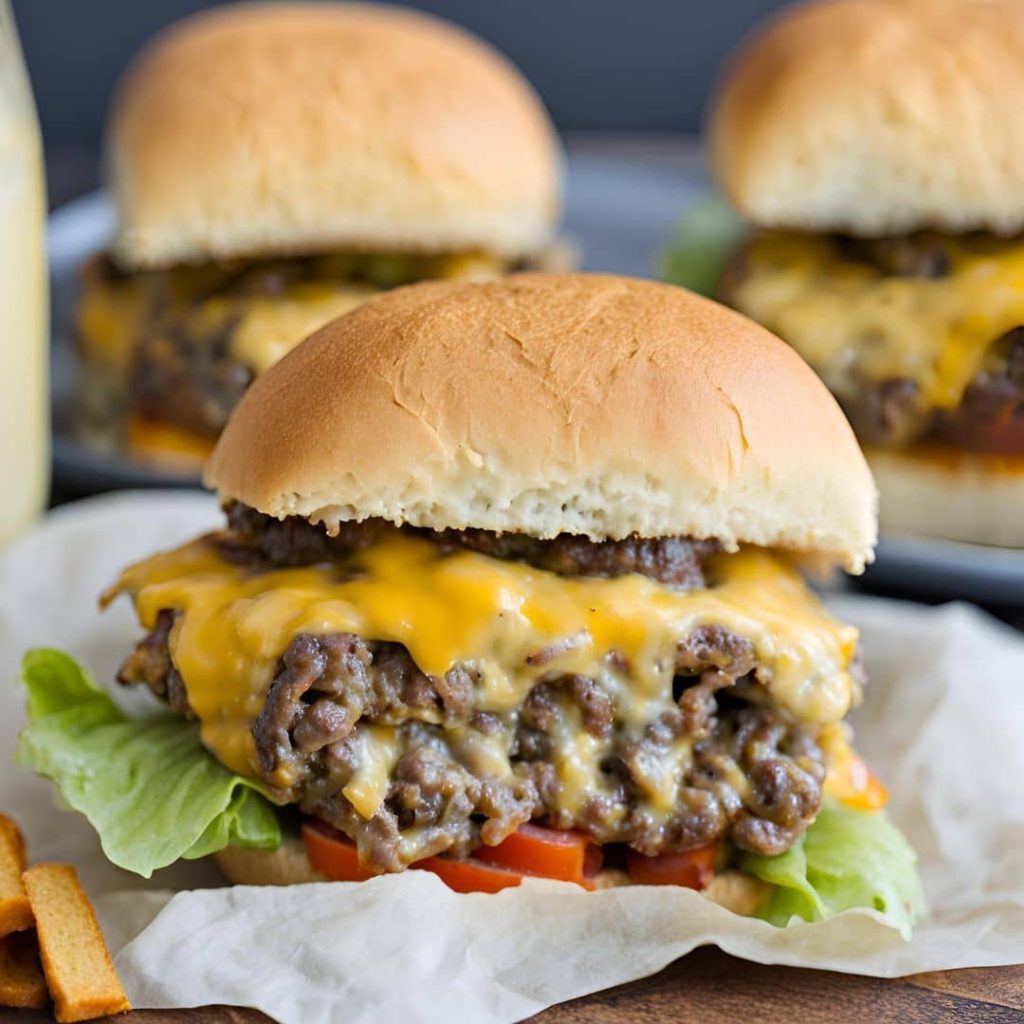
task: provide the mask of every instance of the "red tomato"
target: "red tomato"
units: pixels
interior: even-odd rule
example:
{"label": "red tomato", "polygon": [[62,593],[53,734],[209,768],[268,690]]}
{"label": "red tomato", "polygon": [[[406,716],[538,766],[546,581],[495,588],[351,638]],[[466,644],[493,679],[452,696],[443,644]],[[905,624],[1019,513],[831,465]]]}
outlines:
{"label": "red tomato", "polygon": [[[519,885],[525,876],[544,877],[574,882],[588,889],[595,888],[590,878],[600,867],[600,851],[579,834],[525,825],[496,847],[481,847],[469,858],[430,857],[409,866],[437,874],[452,889],[459,892],[497,892],[504,888]],[[333,881],[363,881],[374,875],[360,864],[356,845],[343,834],[318,819],[307,819],[303,825],[303,836],[310,863],[316,871]]]}
{"label": "red tomato", "polygon": [[373,877],[373,873],[360,865],[357,847],[345,835],[318,819],[307,819],[303,824],[302,832],[307,855],[313,869],[332,881],[363,881]]}
{"label": "red tomato", "polygon": [[526,823],[496,847],[480,846],[473,855],[479,860],[513,869],[525,874],[574,882],[588,889],[595,888],[589,877],[599,871],[600,861],[595,868],[593,852],[599,850],[584,836],[575,832],[550,829]]}
{"label": "red tomato", "polygon": [[718,848],[713,845],[693,850],[650,857],[644,856],[631,850],[627,856],[628,871],[633,881],[638,884],[651,885],[672,885],[683,886],[699,890],[705,888],[714,876]]}
{"label": "red tomato", "polygon": [[524,877],[521,873],[471,858],[453,858],[433,857],[413,864],[410,868],[427,870],[441,878],[449,888],[461,893],[483,892],[493,893],[509,887],[518,886]]}

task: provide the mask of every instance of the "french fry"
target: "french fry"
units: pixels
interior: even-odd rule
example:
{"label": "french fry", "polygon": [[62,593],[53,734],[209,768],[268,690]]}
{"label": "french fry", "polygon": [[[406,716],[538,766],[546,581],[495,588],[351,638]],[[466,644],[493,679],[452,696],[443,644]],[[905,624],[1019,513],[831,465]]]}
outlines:
{"label": "french fry", "polygon": [[21,881],[21,876],[26,866],[26,848],[21,832],[12,820],[0,814],[0,938],[15,932],[33,928],[33,918],[30,904]]}
{"label": "french fry", "polygon": [[24,872],[22,880],[34,913],[44,975],[55,1006],[55,1016],[58,1023],[75,1022],[129,1010],[130,1006],[121,986],[93,910],[72,865],[39,864]]}
{"label": "french fry", "polygon": [[0,938],[0,1006],[16,1008],[44,1008],[49,1002],[49,996],[40,964],[38,949],[34,934],[29,931]]}

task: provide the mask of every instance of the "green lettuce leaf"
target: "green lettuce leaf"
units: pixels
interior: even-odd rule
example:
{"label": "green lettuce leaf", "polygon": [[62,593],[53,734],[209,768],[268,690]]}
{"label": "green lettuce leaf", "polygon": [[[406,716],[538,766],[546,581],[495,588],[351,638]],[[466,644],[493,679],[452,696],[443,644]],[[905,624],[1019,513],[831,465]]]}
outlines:
{"label": "green lettuce leaf", "polygon": [[856,907],[871,907],[885,914],[908,940],[914,924],[926,914],[926,903],[916,868],[916,855],[908,842],[883,812],[856,811],[834,804],[825,806],[799,842],[783,855],[767,857],[745,852],[739,858],[739,868],[772,884],[773,888],[760,915],[782,927],[795,915],[811,922]]}
{"label": "green lettuce leaf", "polygon": [[690,206],[677,226],[669,243],[661,255],[660,269],[663,279],[709,297],[714,297],[720,279],[730,255],[747,230],[747,225],[730,207],[717,198],[708,197]]}
{"label": "green lettuce leaf", "polygon": [[280,825],[271,803],[263,796],[258,783],[231,773],[200,745],[198,724],[165,714],[130,720],[73,659],[54,649],[29,651],[22,662],[22,679],[27,691],[27,724],[19,738],[17,761],[54,781],[65,805],[84,814],[98,834],[105,854],[112,863],[146,877],[181,858],[197,859],[232,845],[274,850],[281,842]]}

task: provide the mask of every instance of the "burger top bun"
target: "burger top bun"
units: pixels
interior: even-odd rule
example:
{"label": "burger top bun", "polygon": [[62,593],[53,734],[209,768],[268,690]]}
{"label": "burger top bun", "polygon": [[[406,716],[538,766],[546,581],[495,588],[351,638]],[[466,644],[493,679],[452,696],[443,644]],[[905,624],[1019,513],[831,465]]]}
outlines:
{"label": "burger top bun", "polygon": [[982,229],[1009,236],[1024,229],[1024,25],[1024,5],[1017,0],[827,0],[790,7],[750,36],[728,63],[710,114],[711,149],[717,177],[734,206],[761,226],[878,236],[931,228],[955,232]]}
{"label": "burger top bun", "polygon": [[872,477],[846,419],[823,384],[793,350],[747,318],[675,286],[613,276],[522,274],[489,283],[430,282],[385,293],[320,330],[253,383],[236,409],[206,467],[205,480],[225,500],[237,500],[275,517],[301,516],[332,529],[340,522],[374,517],[436,530],[474,528],[549,538],[567,532],[602,539],[675,535],[718,539],[729,550],[743,543],[791,549],[857,572],[871,557],[876,534],[876,496]]}
{"label": "burger top bun", "polygon": [[385,5],[297,2],[243,4],[214,9],[183,21],[157,37],[136,59],[117,89],[108,136],[110,183],[120,221],[113,251],[121,264],[135,268],[243,257],[349,249],[377,251],[485,251],[511,258],[535,253],[549,242],[559,213],[560,152],[549,118],[531,86],[503,56],[477,38],[433,16]]}

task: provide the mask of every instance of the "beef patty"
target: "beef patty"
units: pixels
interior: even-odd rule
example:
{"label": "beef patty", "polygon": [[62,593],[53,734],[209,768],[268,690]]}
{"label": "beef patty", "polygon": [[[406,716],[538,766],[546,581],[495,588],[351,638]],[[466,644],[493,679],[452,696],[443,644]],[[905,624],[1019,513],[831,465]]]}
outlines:
{"label": "beef patty", "polygon": [[[582,536],[565,534],[546,540],[519,533],[498,534],[480,529],[433,531],[402,527],[409,532],[428,537],[443,546],[470,549],[495,558],[523,562],[557,574],[610,577],[637,573],[683,590],[704,588],[703,561],[721,549],[716,541],[677,537],[643,538],[632,536],[620,540],[592,541]],[[233,501],[225,507],[231,532],[226,536],[221,548],[233,559],[276,567],[293,567],[343,559],[373,543],[395,527],[380,519],[341,523],[336,533],[330,536],[323,528],[295,515],[279,520]]]}
{"label": "beef patty", "polygon": [[[689,635],[678,650],[675,705],[641,728],[632,729],[618,716],[615,697],[600,680],[577,675],[559,676],[535,685],[519,709],[501,714],[474,711],[472,668],[458,664],[442,676],[425,676],[400,645],[368,642],[350,634],[296,637],[282,656],[253,731],[261,777],[278,788],[282,799],[338,827],[357,843],[370,869],[394,872],[417,860],[442,852],[464,857],[481,843],[496,844],[527,820],[583,830],[598,843],[624,843],[649,856],[731,840],[742,848],[769,855],[787,850],[820,809],[825,765],[813,731],[784,720],[778,712],[754,699],[758,687],[750,643],[719,628],[706,628]],[[361,767],[363,730],[382,723],[396,728],[396,753],[383,806],[367,821],[342,793]],[[172,615],[165,611],[157,628],[126,661],[118,678],[124,683],[144,682],[185,716],[191,713],[165,643]],[[583,805],[573,814],[560,807],[557,764],[573,754],[573,738],[580,730],[591,737],[594,767]],[[663,814],[652,795],[663,759],[680,738],[692,749],[691,762],[681,776],[675,808]],[[495,777],[472,771],[473,751],[483,743],[505,756],[512,771]]]}
{"label": "beef patty", "polygon": [[[344,633],[296,636],[281,654],[252,733],[260,777],[286,802],[341,829],[359,845],[363,860],[375,871],[393,871],[438,852],[463,857],[482,843],[496,844],[527,820],[582,830],[600,844],[623,843],[649,856],[727,841],[761,854],[786,851],[814,818],[821,804],[825,765],[815,730],[788,720],[767,699],[751,641],[716,625],[696,628],[679,643],[665,691],[642,716],[627,714],[631,673],[627,660],[612,654],[599,675],[542,674],[518,707],[498,713],[477,707],[478,675],[471,664],[455,664],[442,675],[424,675],[403,646]],[[636,570],[687,588],[704,586],[701,563],[715,545],[678,538],[600,544],[569,537],[547,541],[466,531],[432,535],[439,546],[465,546],[567,572],[612,575]],[[393,527],[373,521],[343,528],[333,537],[299,519],[273,520],[237,503],[228,509],[232,529],[219,542],[254,571],[338,559]],[[144,683],[182,715],[191,716],[186,690],[167,648],[175,613],[167,609],[120,670],[121,683]],[[362,815],[344,794],[366,765],[368,745],[383,729],[389,736],[386,792],[374,814]],[[569,762],[585,779],[569,802],[562,769]],[[554,660],[556,652],[542,648],[527,658],[532,669]],[[666,776],[673,791],[665,798]]]}
{"label": "beef patty", "polygon": [[888,447],[898,446],[934,438],[947,438],[965,447],[984,449],[988,446],[977,440],[985,437],[985,428],[1016,421],[1024,428],[1024,327],[1016,327],[994,341],[984,368],[977,373],[966,389],[959,405],[952,411],[930,410],[923,401],[917,383],[907,378],[891,378],[865,387],[858,397],[845,396],[842,402],[858,435],[865,441]]}

